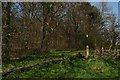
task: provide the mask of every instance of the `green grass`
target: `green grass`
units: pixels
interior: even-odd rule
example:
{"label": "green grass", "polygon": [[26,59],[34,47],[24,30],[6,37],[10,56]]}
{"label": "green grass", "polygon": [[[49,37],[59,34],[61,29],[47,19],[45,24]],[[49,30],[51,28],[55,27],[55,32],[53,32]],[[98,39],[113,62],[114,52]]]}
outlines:
{"label": "green grass", "polygon": [[[51,62],[48,64],[46,64],[42,66],[38,66],[33,68],[29,70],[24,71],[20,72],[22,71],[18,71],[8,74],[10,75],[5,76],[5,78],[42,78],[40,79],[45,78],[114,78],[119,76],[118,72],[120,67],[119,60],[115,60],[114,58],[114,60],[110,58],[98,58],[96,59],[92,57],[91,58],[86,60],[87,59],[73,58],[67,58],[67,59],[57,63]],[[45,55],[47,56],[43,59],[46,60],[51,57],[52,58],[54,54],[54,58],[62,57],[65,56],[69,56],[73,54],[76,54],[76,52],[72,51],[73,52],[65,51],[58,51],[54,52],[50,53],[52,54]],[[34,59],[32,60],[33,62],[37,60],[38,58],[35,58],[35,60]],[[61,56],[59,53],[65,54]],[[19,64],[19,62],[15,62],[18,64]],[[29,64],[29,59],[28,62]],[[6,63],[5,65],[7,65]]]}
{"label": "green grass", "polygon": [[3,62],[2,66],[2,70],[5,70],[18,67],[22,67],[28,65],[36,63],[38,63],[48,60],[50,60],[58,58],[66,57],[71,55],[72,54],[73,55],[77,53],[78,51],[71,52],[69,51],[53,51],[55,52],[51,52],[45,55],[40,56],[32,55],[29,57],[18,60],[11,61]]}

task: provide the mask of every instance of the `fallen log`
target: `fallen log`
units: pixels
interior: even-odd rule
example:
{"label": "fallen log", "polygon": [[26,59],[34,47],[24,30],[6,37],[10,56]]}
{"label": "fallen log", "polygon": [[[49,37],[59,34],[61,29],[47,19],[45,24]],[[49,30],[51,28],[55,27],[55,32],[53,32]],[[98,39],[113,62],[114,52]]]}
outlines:
{"label": "fallen log", "polygon": [[72,57],[76,58],[76,57],[80,58],[84,58],[85,60],[85,56],[81,55],[83,54],[78,53],[78,54],[67,57],[60,58],[51,60],[44,61],[40,63],[33,64],[22,67],[14,68],[2,71],[2,76],[5,76],[13,72],[18,71],[25,71],[31,69],[33,67],[41,66],[45,64],[47,64],[51,62],[54,62],[55,63],[59,61],[65,60],[67,58],[74,58]]}
{"label": "fallen log", "polygon": [[3,71],[2,72],[2,76],[5,76],[13,72],[18,71],[23,71],[31,69],[32,67],[41,66],[50,62],[55,62],[55,63],[59,61],[61,61],[67,58],[65,57],[63,58],[62,58],[51,60],[46,61],[39,63],[34,64],[22,67],[21,67],[10,69]]}

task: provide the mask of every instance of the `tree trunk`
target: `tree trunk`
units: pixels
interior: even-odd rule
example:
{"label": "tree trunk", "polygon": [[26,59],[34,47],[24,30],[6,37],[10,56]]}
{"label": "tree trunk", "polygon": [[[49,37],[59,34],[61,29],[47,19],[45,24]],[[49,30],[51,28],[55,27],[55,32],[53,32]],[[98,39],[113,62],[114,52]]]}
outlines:
{"label": "tree trunk", "polygon": [[[0,53],[2,53],[2,20],[0,20]],[[2,54],[0,54],[0,65],[2,65],[1,60],[2,62]],[[2,13],[2,3],[0,3],[0,13]],[[0,14],[0,19],[2,19],[2,14]]]}
{"label": "tree trunk", "polygon": [[7,11],[6,15],[7,17],[6,18],[6,22],[7,28],[4,33],[6,34],[4,35],[6,35],[4,40],[5,46],[5,50],[3,56],[3,60],[9,60],[10,58],[10,54],[9,56],[10,52],[11,49],[9,48],[11,48],[10,45],[11,32],[10,19],[11,8],[11,4],[12,3],[8,2],[6,10],[7,10],[6,13]]}
{"label": "tree trunk", "polygon": [[43,53],[41,54],[48,52],[48,38],[49,34],[48,36],[47,26],[48,28],[47,23],[47,12],[46,8],[47,4],[46,3],[42,3],[43,9],[43,23],[42,34],[41,47],[40,53]]}

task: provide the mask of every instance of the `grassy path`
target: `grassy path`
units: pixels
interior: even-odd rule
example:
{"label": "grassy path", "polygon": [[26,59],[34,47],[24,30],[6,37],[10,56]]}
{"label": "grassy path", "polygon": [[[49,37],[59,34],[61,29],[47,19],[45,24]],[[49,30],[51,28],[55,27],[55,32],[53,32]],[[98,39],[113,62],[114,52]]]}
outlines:
{"label": "grassy path", "polygon": [[29,65],[36,64],[41,62],[42,64],[43,61],[52,60],[54,59],[66,57],[76,54],[78,51],[73,52],[67,51],[54,51],[56,52],[49,53],[45,55],[41,56],[35,56],[35,55],[25,58],[18,60],[16,60],[5,63],[2,64],[2,70],[4,71],[7,70],[5,71],[19,67],[23,67]]}
{"label": "grassy path", "polygon": [[[29,70],[24,71],[20,72],[22,71],[16,71],[12,73],[8,74],[10,75],[5,76],[5,78],[42,78],[40,79],[45,78],[112,78],[119,77],[119,71],[120,67],[119,60],[115,60],[108,58],[109,59],[105,58],[100,58],[96,59],[92,57],[90,59],[86,60],[87,59],[73,58],[68,58],[57,63],[51,62],[47,64],[45,64],[41,66],[34,67]],[[47,54],[45,59],[44,57],[44,61],[46,60],[50,60],[52,58],[56,59],[62,57],[69,56],[77,53],[78,52],[61,51],[56,51],[58,52],[54,52],[48,55]],[[37,62],[41,62],[40,61],[42,62],[43,57],[42,59]],[[34,61],[34,59],[30,60],[30,61]],[[35,57],[35,61],[36,63],[36,59]],[[19,60],[18,63],[16,64],[19,64]],[[14,63],[13,61],[12,65]],[[7,65],[7,64],[8,63],[4,64]],[[54,58],[53,56],[54,53]],[[29,63],[29,59],[28,62]],[[28,65],[27,63],[26,65]],[[63,55],[60,55],[61,54]]]}

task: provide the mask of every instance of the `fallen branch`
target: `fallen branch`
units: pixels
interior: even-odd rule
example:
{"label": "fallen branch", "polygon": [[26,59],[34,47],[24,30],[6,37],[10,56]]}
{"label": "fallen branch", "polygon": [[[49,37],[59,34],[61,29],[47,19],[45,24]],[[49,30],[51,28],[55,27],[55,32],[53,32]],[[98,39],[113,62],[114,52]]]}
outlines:
{"label": "fallen branch", "polygon": [[5,76],[13,72],[18,71],[23,71],[31,69],[32,67],[41,66],[45,64],[47,64],[51,62],[55,62],[55,63],[59,61],[65,60],[67,58],[76,57],[83,58],[85,56],[82,56],[79,52],[78,54],[67,57],[60,58],[51,60],[43,61],[43,62],[30,65],[22,67],[14,68],[2,71],[2,76]]}
{"label": "fallen branch", "polygon": [[56,62],[61,61],[67,58],[65,57],[63,58],[62,58],[51,60],[46,61],[39,63],[34,64],[22,67],[21,67],[10,69],[3,71],[2,72],[2,76],[5,76],[15,71],[24,71],[32,68],[33,67],[37,66],[41,66],[45,64],[48,64],[50,62]]}

